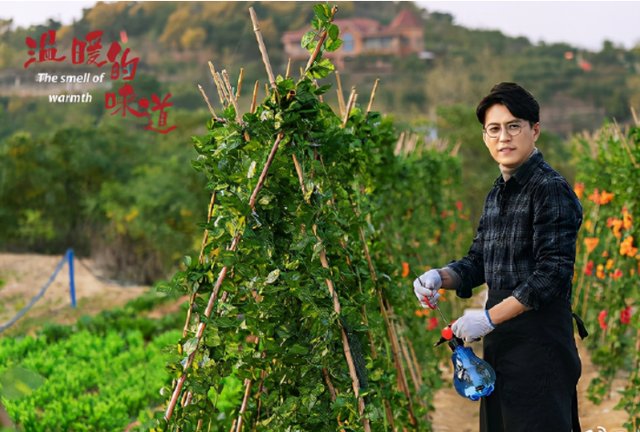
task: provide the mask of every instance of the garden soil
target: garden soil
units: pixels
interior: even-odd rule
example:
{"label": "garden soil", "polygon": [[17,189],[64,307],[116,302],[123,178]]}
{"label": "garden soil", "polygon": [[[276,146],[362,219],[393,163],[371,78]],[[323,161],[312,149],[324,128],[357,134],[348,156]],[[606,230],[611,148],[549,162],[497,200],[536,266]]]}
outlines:
{"label": "garden soil", "polygon": [[[75,322],[82,315],[94,315],[105,309],[116,308],[141,295],[150,288],[145,286],[124,284],[102,278],[99,271],[91,260],[75,258],[74,263],[74,275],[77,306],[74,310],[71,306],[68,264],[64,265],[41,299],[32,307],[30,311],[4,333],[9,334],[31,332],[49,322],[68,324]],[[54,256],[31,254],[18,254],[0,253],[0,324],[7,322],[36,296],[52,275],[62,256]]]}
{"label": "garden soil", "polygon": [[[128,285],[103,279],[90,259],[75,260],[75,286],[78,306],[74,310],[70,305],[68,265],[64,266],[45,294],[26,315],[4,334],[10,335],[15,332],[31,333],[48,322],[71,324],[83,315],[94,315],[103,310],[118,307],[146,292],[150,287],[135,285]],[[36,295],[47,281],[62,257],[31,254],[16,254],[0,253],[0,325],[9,320]],[[583,367],[583,373],[579,384],[580,414],[583,431],[602,432],[624,432],[623,424],[626,419],[626,412],[613,409],[620,397],[617,391],[624,388],[625,382],[623,378],[616,379],[609,399],[596,406],[586,398],[588,382],[596,375],[596,370],[585,347],[578,341]],[[460,397],[448,381],[435,395],[435,411],[432,416],[434,432],[478,432],[478,403]],[[443,376],[448,380],[453,375],[449,365],[443,365]],[[473,348],[476,353],[480,354],[481,344],[474,344]]]}

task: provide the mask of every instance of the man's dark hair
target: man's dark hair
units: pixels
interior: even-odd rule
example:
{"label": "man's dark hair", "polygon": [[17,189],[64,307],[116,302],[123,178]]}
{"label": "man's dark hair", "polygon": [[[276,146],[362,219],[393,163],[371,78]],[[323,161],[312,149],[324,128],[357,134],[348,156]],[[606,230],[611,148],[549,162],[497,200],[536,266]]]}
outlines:
{"label": "man's dark hair", "polygon": [[484,126],[486,111],[492,106],[496,104],[503,104],[515,117],[529,121],[532,124],[539,122],[539,104],[530,92],[515,83],[507,82],[503,82],[495,85],[491,90],[490,93],[481,100],[476,109],[476,114],[480,123]]}

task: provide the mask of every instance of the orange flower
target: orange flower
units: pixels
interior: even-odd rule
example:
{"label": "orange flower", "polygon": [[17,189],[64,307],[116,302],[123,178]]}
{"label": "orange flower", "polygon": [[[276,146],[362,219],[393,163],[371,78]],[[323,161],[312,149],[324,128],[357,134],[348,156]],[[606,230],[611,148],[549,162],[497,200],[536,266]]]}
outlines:
{"label": "orange flower", "polygon": [[624,209],[623,207],[623,220],[622,225],[625,230],[627,230],[631,229],[632,225],[632,216],[625,207]]}
{"label": "orange flower", "polygon": [[624,256],[635,257],[638,251],[638,248],[632,246],[633,242],[633,236],[628,236],[621,242],[620,247],[620,254]]}
{"label": "orange flower", "polygon": [[602,205],[608,204],[608,203],[612,201],[614,197],[614,193],[610,193],[603,190],[600,196],[599,204]]}
{"label": "orange flower", "polygon": [[596,275],[599,279],[603,279],[605,278],[604,267],[602,264],[598,264],[597,268]]}
{"label": "orange flower", "polygon": [[439,295],[440,293],[439,301],[447,301],[446,295],[446,290],[442,288],[438,290]]}
{"label": "orange flower", "polygon": [[588,196],[588,199],[596,204],[600,204],[600,194],[598,189],[596,188],[591,195]]}
{"label": "orange flower", "polygon": [[402,277],[404,278],[408,276],[410,272],[410,268],[408,263],[406,262],[402,262]]}
{"label": "orange flower", "polygon": [[585,220],[584,225],[585,229],[589,232],[592,233],[593,231],[593,224],[591,220]]}
{"label": "orange flower", "polygon": [[577,183],[576,183],[574,187],[574,191],[579,199],[582,199],[583,194],[585,186],[584,187],[584,183],[579,182]]}
{"label": "orange flower", "polygon": [[599,242],[599,238],[595,237],[588,237],[584,239],[584,244],[587,248],[587,252],[590,253],[596,248]]}
{"label": "orange flower", "polygon": [[619,239],[621,238],[621,230],[623,226],[623,220],[611,217],[607,219],[607,227],[608,227],[612,228],[614,236]]}
{"label": "orange flower", "polygon": [[605,268],[607,270],[609,270],[613,268],[614,263],[613,259],[608,259],[606,263]]}

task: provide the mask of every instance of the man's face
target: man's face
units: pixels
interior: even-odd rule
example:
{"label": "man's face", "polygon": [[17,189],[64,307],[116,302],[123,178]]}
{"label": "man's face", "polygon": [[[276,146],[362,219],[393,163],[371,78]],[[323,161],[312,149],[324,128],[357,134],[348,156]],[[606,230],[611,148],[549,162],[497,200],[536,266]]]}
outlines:
{"label": "man's face", "polygon": [[526,161],[534,149],[537,140],[540,134],[540,127],[538,122],[532,126],[528,121],[514,117],[507,107],[501,104],[495,104],[486,111],[483,138],[486,145],[495,161],[507,168],[516,168]]}

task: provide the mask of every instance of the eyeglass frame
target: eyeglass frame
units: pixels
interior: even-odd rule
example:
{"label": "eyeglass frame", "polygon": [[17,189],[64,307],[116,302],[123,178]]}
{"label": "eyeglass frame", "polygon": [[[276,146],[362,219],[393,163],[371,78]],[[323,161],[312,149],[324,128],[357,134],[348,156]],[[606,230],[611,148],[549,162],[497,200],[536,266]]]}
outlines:
{"label": "eyeglass frame", "polygon": [[[488,138],[497,139],[502,135],[503,125],[507,126],[506,130],[507,134],[511,137],[515,137],[521,134],[525,122],[529,123],[530,127],[535,126],[533,122],[522,119],[516,119],[503,124],[495,124],[500,126],[500,130],[498,132],[495,136],[490,135],[485,126],[482,129],[483,134],[486,134]],[[514,134],[509,131],[508,126],[512,124],[516,124],[519,126],[519,130]]]}

